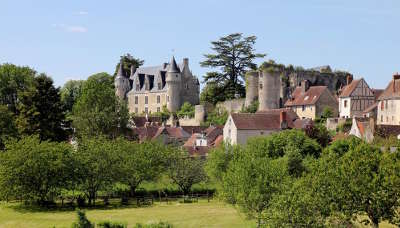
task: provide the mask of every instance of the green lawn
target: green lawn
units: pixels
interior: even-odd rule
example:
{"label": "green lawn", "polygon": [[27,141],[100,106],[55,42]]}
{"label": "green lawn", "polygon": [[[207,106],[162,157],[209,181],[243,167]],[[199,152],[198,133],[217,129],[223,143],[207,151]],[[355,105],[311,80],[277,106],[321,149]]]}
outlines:
{"label": "green lawn", "polygon": [[[148,223],[160,221],[165,221],[170,223],[177,227],[254,227],[255,223],[246,219],[236,210],[231,206],[218,202],[213,202],[201,201],[198,203],[186,204],[174,203],[167,205],[164,203],[142,208],[136,208],[132,207],[113,209],[98,209],[86,210],[88,219],[93,222],[108,220],[126,222],[131,227],[137,223]],[[43,211],[41,212],[23,209],[19,208],[16,204],[12,204],[0,203],[0,227],[44,227],[48,228],[53,226],[60,227],[70,227],[71,223],[75,220],[76,214],[74,211]]]}

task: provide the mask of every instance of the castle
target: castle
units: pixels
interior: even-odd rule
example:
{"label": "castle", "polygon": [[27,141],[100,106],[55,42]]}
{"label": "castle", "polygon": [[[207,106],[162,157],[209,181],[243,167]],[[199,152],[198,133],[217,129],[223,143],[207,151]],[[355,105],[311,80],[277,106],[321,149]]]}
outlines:
{"label": "castle", "polygon": [[198,79],[193,75],[189,67],[189,58],[184,58],[182,64],[178,65],[176,62],[174,57],[172,57],[171,61],[158,66],[144,67],[137,68],[131,67],[130,76],[124,75],[122,59],[115,80],[115,84],[116,94],[120,99],[128,101],[129,112],[138,114],[145,113],[153,113],[162,111],[162,107],[165,105],[170,112],[174,112],[178,111],[184,102],[188,102],[193,105],[199,104],[199,91],[200,87]]}
{"label": "castle", "polygon": [[332,72],[329,66],[314,68],[309,70],[279,69],[269,66],[271,67],[264,67],[257,71],[251,71],[246,74],[246,97],[244,102],[244,106],[247,107],[254,101],[259,101],[259,110],[275,109],[282,108],[287,100],[291,98],[292,94],[298,85],[300,87],[302,82],[307,81],[310,86],[326,86],[333,94],[337,94],[337,92],[351,81],[353,76],[351,74],[344,72]]}

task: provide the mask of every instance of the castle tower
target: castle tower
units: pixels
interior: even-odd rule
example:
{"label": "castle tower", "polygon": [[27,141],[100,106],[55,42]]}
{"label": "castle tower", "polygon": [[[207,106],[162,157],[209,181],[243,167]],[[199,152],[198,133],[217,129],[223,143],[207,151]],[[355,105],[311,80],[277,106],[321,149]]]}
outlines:
{"label": "castle tower", "polygon": [[251,72],[247,72],[245,76],[246,78],[246,92],[245,107],[248,107],[253,101],[257,100],[259,93],[258,87],[259,81],[259,72],[257,71],[249,71]]}
{"label": "castle tower", "polygon": [[172,57],[166,76],[166,83],[168,87],[167,92],[167,108],[170,112],[174,112],[178,111],[181,105],[180,88],[181,90],[181,74],[179,68],[178,68],[174,57]]}
{"label": "castle tower", "polygon": [[263,70],[260,74],[259,83],[259,110],[263,110],[274,109],[280,108],[280,96],[281,82],[281,78],[279,72],[276,72],[267,70]]}
{"label": "castle tower", "polygon": [[119,68],[116,76],[114,82],[115,88],[115,92],[116,96],[123,100],[125,99],[127,94],[130,90],[130,83],[128,78],[124,75],[123,68],[123,62],[121,57],[121,60]]}

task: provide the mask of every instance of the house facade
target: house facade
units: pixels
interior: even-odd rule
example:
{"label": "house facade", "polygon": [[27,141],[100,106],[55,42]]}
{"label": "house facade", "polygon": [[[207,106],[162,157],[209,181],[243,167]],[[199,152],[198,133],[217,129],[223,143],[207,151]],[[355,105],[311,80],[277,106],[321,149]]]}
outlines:
{"label": "house facade", "polygon": [[285,106],[292,109],[302,120],[308,118],[313,120],[318,117],[320,117],[323,112],[325,108],[329,107],[333,111],[333,115],[336,116],[338,115],[338,104],[337,100],[326,86],[315,86],[309,87],[308,81],[303,81],[300,86],[296,87],[291,96],[291,98],[286,101]]}
{"label": "house facade", "polygon": [[354,116],[359,117],[363,116],[363,112],[369,107],[375,103],[375,97],[374,92],[369,86],[363,78],[354,80],[346,86],[344,87],[339,96],[339,116],[342,118],[351,118]]}
{"label": "house facade", "polygon": [[377,116],[377,125],[400,125],[400,74],[394,74],[393,78],[387,87],[382,93],[378,99],[378,103],[377,108],[378,111]]}

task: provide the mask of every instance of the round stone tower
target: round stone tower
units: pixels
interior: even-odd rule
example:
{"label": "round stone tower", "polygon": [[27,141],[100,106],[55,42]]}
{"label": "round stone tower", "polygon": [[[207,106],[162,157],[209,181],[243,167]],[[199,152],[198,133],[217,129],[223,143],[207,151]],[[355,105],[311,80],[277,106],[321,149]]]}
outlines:
{"label": "round stone tower", "polygon": [[280,74],[281,73],[268,70],[264,70],[260,72],[259,85],[259,110],[263,110],[274,109],[280,108],[280,99],[281,79]]}
{"label": "round stone tower", "polygon": [[245,76],[246,78],[246,92],[245,107],[248,107],[253,101],[257,100],[259,93],[258,86],[259,88],[259,72],[257,71],[249,71],[251,72],[247,72]]}
{"label": "round stone tower", "polygon": [[173,56],[166,74],[167,94],[167,108],[170,112],[174,112],[178,111],[181,105],[181,99],[180,95],[181,85],[181,74],[179,68],[178,68],[174,57]]}
{"label": "round stone tower", "polygon": [[123,62],[121,57],[121,60],[119,68],[116,76],[114,82],[115,88],[115,92],[116,96],[123,100],[125,99],[127,94],[130,90],[130,83],[128,78],[124,75],[123,68]]}

